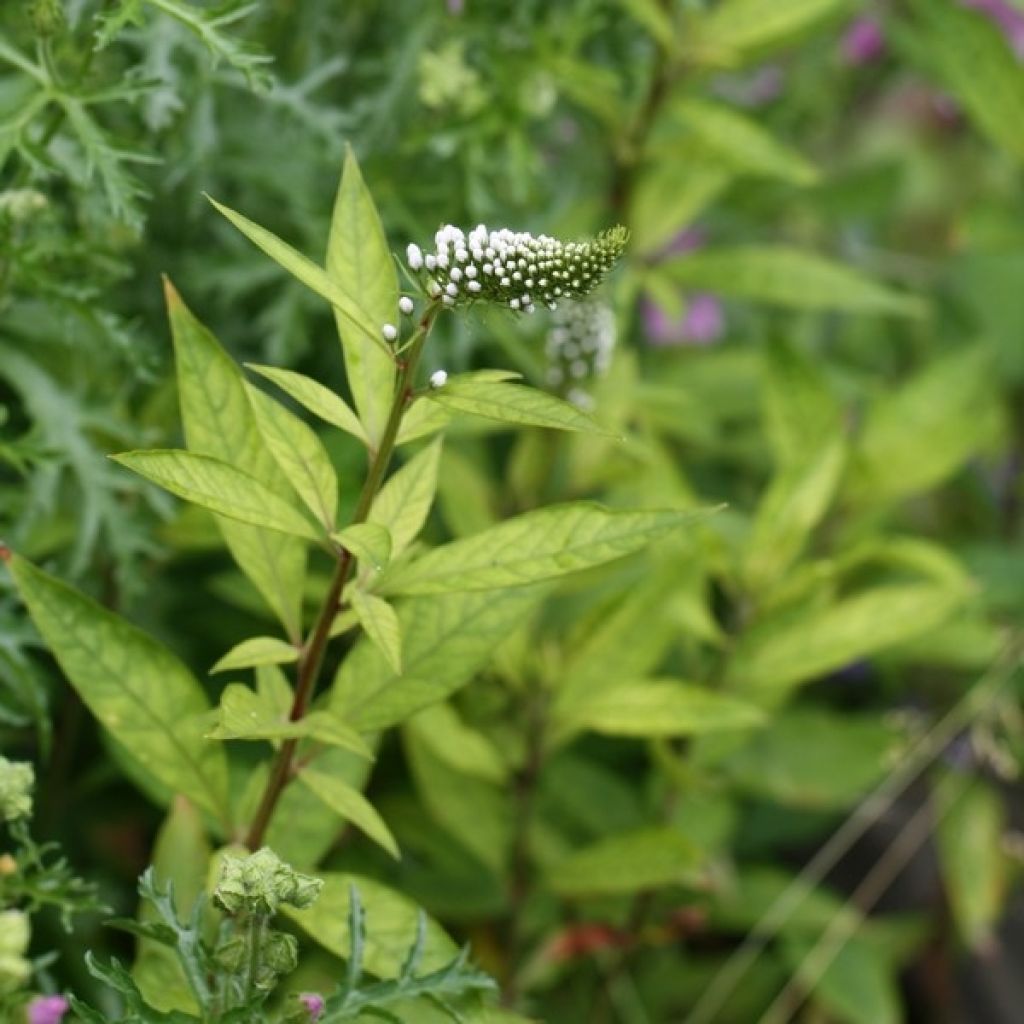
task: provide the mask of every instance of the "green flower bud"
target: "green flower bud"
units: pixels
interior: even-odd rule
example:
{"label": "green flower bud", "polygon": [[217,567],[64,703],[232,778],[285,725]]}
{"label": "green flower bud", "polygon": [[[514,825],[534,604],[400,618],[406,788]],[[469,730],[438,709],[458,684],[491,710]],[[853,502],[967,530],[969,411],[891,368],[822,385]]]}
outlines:
{"label": "green flower bud", "polygon": [[32,810],[32,791],[34,783],[34,772],[31,764],[23,762],[12,762],[0,755],[0,820],[11,822],[30,817]]}
{"label": "green flower bud", "polygon": [[31,974],[31,967],[24,955],[28,947],[30,936],[29,918],[21,911],[9,910],[0,912],[0,994],[15,991],[27,982]]}
{"label": "green flower bud", "polygon": [[269,848],[264,848],[244,858],[226,857],[223,863],[220,881],[213,894],[214,903],[231,915],[246,914],[270,916],[276,913],[282,902],[300,909],[310,906],[316,900],[323,885],[321,880],[297,872],[283,861]]}
{"label": "green flower bud", "polygon": [[230,973],[236,973],[241,970],[247,959],[247,942],[240,936],[235,936],[220,943],[214,953],[214,959],[218,966]]}
{"label": "green flower bud", "polygon": [[267,935],[261,950],[262,959],[265,966],[280,976],[289,973],[296,968],[298,961],[298,944],[296,938],[290,934],[270,931]]}
{"label": "green flower bud", "polygon": [[62,30],[66,21],[62,0],[33,0],[29,12],[29,16],[34,30],[40,37],[50,37]]}

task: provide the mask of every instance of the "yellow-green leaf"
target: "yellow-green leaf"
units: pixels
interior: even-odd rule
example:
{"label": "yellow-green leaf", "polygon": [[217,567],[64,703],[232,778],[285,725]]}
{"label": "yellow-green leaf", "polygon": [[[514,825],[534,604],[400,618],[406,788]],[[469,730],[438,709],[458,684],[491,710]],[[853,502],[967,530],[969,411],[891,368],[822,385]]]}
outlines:
{"label": "yellow-green leaf", "polygon": [[436,440],[426,447],[389,478],[374,501],[368,521],[384,527],[391,536],[391,557],[395,558],[403,552],[420,531],[429,513],[437,487],[437,474],[441,450],[440,440]]}
{"label": "yellow-green leaf", "polygon": [[210,671],[215,673],[274,664],[285,664],[297,661],[300,652],[294,645],[275,637],[261,636],[247,639],[236,645],[217,661]]}
{"label": "yellow-green leaf", "polygon": [[392,538],[387,528],[375,522],[365,522],[351,525],[332,534],[331,538],[348,550],[357,558],[376,570],[382,569],[390,561],[392,550]]}
{"label": "yellow-green leaf", "polygon": [[312,524],[295,507],[276,495],[255,479],[231,464],[212,457],[179,450],[150,450],[124,453],[111,457],[117,462],[180,497],[229,518],[308,539],[316,540],[320,537]]}
{"label": "yellow-green leaf", "polygon": [[356,789],[341,779],[310,768],[303,768],[298,777],[300,782],[336,813],[362,831],[395,858],[400,858],[399,850],[393,834],[370,802]]}
{"label": "yellow-green leaf", "polygon": [[367,636],[384,655],[390,667],[397,673],[402,672],[402,642],[400,622],[394,609],[386,600],[353,587],[349,594],[350,604]]}

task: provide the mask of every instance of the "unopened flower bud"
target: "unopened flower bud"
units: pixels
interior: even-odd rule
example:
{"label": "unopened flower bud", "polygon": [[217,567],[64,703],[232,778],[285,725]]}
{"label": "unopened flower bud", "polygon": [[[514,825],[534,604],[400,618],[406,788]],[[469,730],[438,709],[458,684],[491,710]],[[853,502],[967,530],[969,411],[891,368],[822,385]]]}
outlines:
{"label": "unopened flower bud", "polygon": [[30,939],[29,919],[25,914],[16,910],[0,911],[0,995],[15,991],[26,983],[31,973],[31,966],[25,957]]}
{"label": "unopened flower bud", "polygon": [[415,271],[420,269],[423,265],[424,261],[422,251],[418,245],[411,243],[407,247],[407,262],[409,267]]}
{"label": "unopened flower bud", "polygon": [[411,315],[414,309],[414,304],[412,299],[407,296],[402,296],[399,300],[399,310],[404,315]]}
{"label": "unopened flower bud", "polygon": [[398,332],[395,326],[391,324],[384,324],[381,329],[382,337],[388,342],[392,342],[396,340]]}
{"label": "unopened flower bud", "polygon": [[283,861],[271,850],[266,847],[244,858],[227,856],[223,863],[220,881],[213,895],[214,903],[230,914],[235,915],[244,913],[268,916],[274,914],[283,902],[300,909],[308,907],[316,900],[323,885],[321,880],[297,872]]}
{"label": "unopened flower bud", "polygon": [[70,1008],[68,1000],[62,996],[54,995],[52,996],[39,996],[31,1000],[28,1006],[26,1015],[28,1024],[61,1024],[65,1015]]}
{"label": "unopened flower bud", "polygon": [[442,369],[440,369],[433,372],[429,379],[430,387],[436,389],[443,387],[447,381],[448,375],[446,371]]}
{"label": "unopened flower bud", "polygon": [[34,783],[34,772],[31,764],[24,762],[12,762],[0,755],[0,820],[11,822],[29,817],[32,812],[32,791]]}

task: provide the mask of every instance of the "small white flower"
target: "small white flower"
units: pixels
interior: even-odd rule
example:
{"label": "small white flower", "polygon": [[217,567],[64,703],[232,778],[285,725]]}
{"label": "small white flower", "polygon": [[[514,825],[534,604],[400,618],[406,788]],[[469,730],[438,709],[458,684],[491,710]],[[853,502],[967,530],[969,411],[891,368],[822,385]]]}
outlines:
{"label": "small white flower", "polygon": [[472,293],[478,293],[482,290],[482,286],[479,281],[474,280],[470,280],[467,284],[468,290]]}
{"label": "small white flower", "polygon": [[407,296],[402,296],[399,300],[399,310],[404,315],[409,315],[413,312],[414,306],[413,300]]}
{"label": "small white flower", "polygon": [[451,269],[449,276],[451,281],[456,282],[456,283],[460,281],[463,275],[462,269],[456,266]]}
{"label": "small white flower", "polygon": [[381,329],[381,333],[386,341],[391,342],[396,340],[398,333],[396,327],[391,324],[384,324]]}
{"label": "small white flower", "polygon": [[423,254],[419,246],[411,242],[407,247],[407,263],[412,270],[419,270],[424,264],[424,259]]}
{"label": "small white flower", "polygon": [[428,284],[427,289],[430,296],[435,298],[441,294],[441,288],[437,280],[431,279]]}
{"label": "small white flower", "polygon": [[457,284],[451,282],[446,286],[445,290],[448,296],[455,298],[458,294],[459,290]]}
{"label": "small white flower", "polygon": [[424,262],[427,269],[431,271],[435,270],[437,266],[437,262],[433,254],[427,254],[424,259]]}
{"label": "small white flower", "polygon": [[429,379],[430,387],[435,389],[443,387],[447,380],[448,376],[447,371],[440,369],[433,372]]}

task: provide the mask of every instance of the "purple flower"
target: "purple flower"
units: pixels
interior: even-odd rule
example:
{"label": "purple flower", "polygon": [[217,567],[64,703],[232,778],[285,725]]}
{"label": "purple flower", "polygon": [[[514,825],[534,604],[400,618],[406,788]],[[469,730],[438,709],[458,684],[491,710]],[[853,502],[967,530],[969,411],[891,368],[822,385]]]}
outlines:
{"label": "purple flower", "polygon": [[963,6],[976,10],[990,18],[1003,32],[1009,44],[1019,58],[1024,59],[1024,12],[1006,0],[960,0]]}
{"label": "purple flower", "polygon": [[61,996],[37,996],[30,1002],[27,1011],[27,1018],[28,1024],[60,1024],[69,1007],[68,1000]]}
{"label": "purple flower", "polygon": [[456,16],[461,15],[464,11],[465,5],[464,0],[447,0],[447,8],[449,13]]}
{"label": "purple flower", "polygon": [[724,312],[720,301],[716,296],[706,293],[696,293],[690,296],[685,310],[680,317],[670,317],[657,303],[645,298],[642,307],[642,315],[649,341],[656,346],[667,346],[691,344],[702,345],[711,344],[720,338],[725,328]]}
{"label": "purple flower", "polygon": [[323,997],[316,993],[301,993],[298,998],[309,1014],[309,1019],[314,1022],[318,1020],[323,1013],[325,1008],[325,1001]]}
{"label": "purple flower", "polygon": [[851,22],[841,38],[840,51],[843,62],[850,66],[861,66],[873,62],[884,52],[886,44],[881,26],[876,19],[869,17],[860,17]]}

